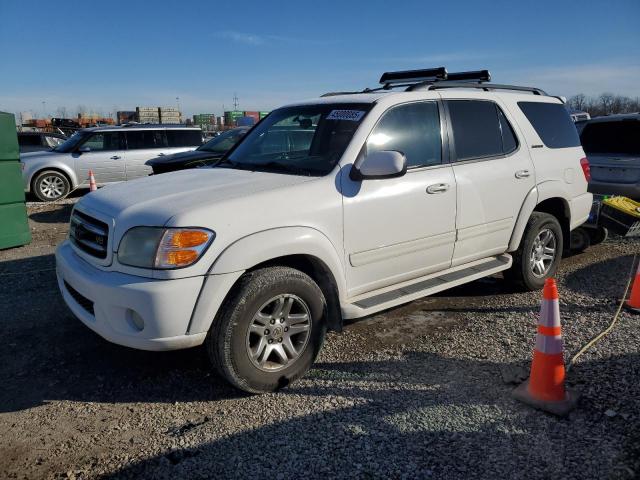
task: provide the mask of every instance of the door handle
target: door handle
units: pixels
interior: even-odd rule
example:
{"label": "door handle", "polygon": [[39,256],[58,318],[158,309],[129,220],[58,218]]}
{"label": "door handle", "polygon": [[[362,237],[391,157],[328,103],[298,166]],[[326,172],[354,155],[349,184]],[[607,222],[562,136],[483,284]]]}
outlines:
{"label": "door handle", "polygon": [[515,172],[515,177],[518,179],[526,178],[530,176],[531,174],[529,170],[522,170]]}
{"label": "door handle", "polygon": [[443,183],[438,183],[440,184],[435,184],[431,185],[426,188],[426,192],[429,194],[434,194],[447,192],[449,188],[449,184]]}
{"label": "door handle", "polygon": [[164,156],[167,154],[163,153],[159,153],[158,156]]}
{"label": "door handle", "polygon": [[115,156],[111,156],[110,159],[114,159],[114,160],[122,158],[120,156],[114,155]]}

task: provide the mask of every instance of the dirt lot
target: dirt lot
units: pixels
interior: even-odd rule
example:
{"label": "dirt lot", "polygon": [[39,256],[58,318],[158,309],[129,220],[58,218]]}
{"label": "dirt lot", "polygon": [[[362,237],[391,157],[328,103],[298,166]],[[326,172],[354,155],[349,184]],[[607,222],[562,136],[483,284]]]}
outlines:
{"label": "dirt lot", "polygon": [[[63,205],[29,207],[34,242],[27,247],[0,251],[0,333],[5,341],[0,353],[0,478],[197,478],[258,477],[278,479],[308,477],[407,478],[638,478],[640,474],[640,317],[623,313],[615,330],[581,358],[569,374],[569,383],[583,392],[579,407],[565,420],[529,409],[511,398],[512,382],[526,374],[534,341],[539,293],[514,293],[501,277],[485,279],[349,325],[342,334],[330,334],[315,368],[301,381],[277,394],[248,397],[231,388],[210,372],[201,349],[163,353],[140,352],[107,343],[69,314],[56,288],[53,249],[64,237],[72,200]],[[610,321],[639,241],[615,239],[564,260],[559,279],[567,358]]]}

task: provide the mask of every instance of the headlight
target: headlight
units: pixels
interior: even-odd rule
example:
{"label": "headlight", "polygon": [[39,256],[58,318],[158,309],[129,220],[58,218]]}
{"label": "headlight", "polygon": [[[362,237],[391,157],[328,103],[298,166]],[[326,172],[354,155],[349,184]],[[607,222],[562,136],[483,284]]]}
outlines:
{"label": "headlight", "polygon": [[209,230],[198,228],[172,228],[136,227],[127,231],[120,242],[118,250],[118,261],[125,265],[145,268],[172,269],[189,266],[196,262],[215,238],[215,233]]}

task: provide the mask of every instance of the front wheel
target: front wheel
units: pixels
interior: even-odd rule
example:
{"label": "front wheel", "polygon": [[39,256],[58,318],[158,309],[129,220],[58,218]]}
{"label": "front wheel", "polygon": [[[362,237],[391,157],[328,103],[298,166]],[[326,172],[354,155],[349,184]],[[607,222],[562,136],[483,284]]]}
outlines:
{"label": "front wheel", "polygon": [[321,348],[326,330],[325,314],[325,301],[322,291],[312,279],[304,273],[288,267],[269,267],[245,274],[223,304],[213,323],[205,343],[210,360],[221,375],[233,385],[245,391],[253,393],[272,392],[289,384],[306,373],[314,361]]}
{"label": "front wheel", "polygon": [[38,174],[33,182],[33,192],[38,199],[44,202],[49,202],[62,199],[68,195],[70,191],[70,184],[65,175],[56,171],[51,170],[47,171],[44,171]]}
{"label": "front wheel", "polygon": [[563,238],[561,226],[557,218],[549,214],[540,212],[533,212],[524,231],[520,246],[517,251],[513,253],[513,264],[510,270],[505,272],[505,278],[529,290],[537,290],[542,288],[546,279],[554,276],[559,266],[563,249]]}

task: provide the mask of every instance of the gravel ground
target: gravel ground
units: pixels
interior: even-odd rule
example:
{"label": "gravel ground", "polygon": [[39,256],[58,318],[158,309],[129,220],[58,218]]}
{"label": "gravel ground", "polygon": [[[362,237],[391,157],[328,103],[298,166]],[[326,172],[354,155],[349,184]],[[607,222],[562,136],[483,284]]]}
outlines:
{"label": "gravel ground", "polygon": [[[56,288],[52,253],[65,234],[72,200],[55,205],[28,205],[34,241],[27,247],[0,251],[0,333],[7,341],[0,355],[0,478],[197,478],[258,477],[279,479],[341,477],[372,478],[597,478],[628,479],[640,477],[640,317],[623,312],[614,331],[580,358],[567,379],[583,393],[578,408],[563,420],[538,412],[513,400],[510,393],[516,382],[527,375],[534,339],[540,293],[514,293],[498,275],[348,325],[342,334],[330,334],[315,367],[304,379],[277,394],[249,397],[231,388],[210,372],[202,349],[162,353],[141,352],[106,343],[69,314]],[[614,239],[564,260],[559,279],[566,354],[568,358],[611,320],[634,253],[640,252],[640,241]]]}

